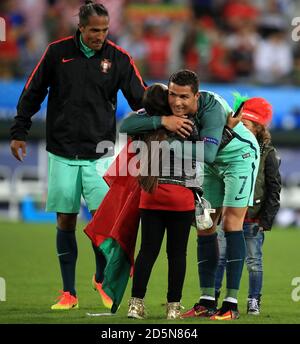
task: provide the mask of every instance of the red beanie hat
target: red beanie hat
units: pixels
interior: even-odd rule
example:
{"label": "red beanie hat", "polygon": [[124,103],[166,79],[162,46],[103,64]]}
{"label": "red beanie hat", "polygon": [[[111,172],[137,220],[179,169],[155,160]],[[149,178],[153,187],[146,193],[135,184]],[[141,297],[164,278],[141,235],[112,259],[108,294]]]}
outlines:
{"label": "red beanie hat", "polygon": [[257,97],[256,97],[246,100],[243,106],[242,114],[242,118],[255,122],[262,125],[266,125],[270,123],[272,119],[272,105],[267,101],[263,98]]}

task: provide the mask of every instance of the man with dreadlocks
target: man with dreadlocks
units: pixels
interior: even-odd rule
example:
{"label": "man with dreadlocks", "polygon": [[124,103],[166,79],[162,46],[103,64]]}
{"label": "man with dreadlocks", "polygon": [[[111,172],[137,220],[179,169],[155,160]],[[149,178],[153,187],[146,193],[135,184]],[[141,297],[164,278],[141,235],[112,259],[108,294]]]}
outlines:
{"label": "man with dreadlocks", "polygon": [[[31,125],[31,118],[39,109],[49,90],[46,124],[46,138],[49,157],[49,172],[47,206],[47,211],[57,212],[57,233],[56,237],[57,251],[63,283],[63,290],[58,302],[51,307],[54,310],[66,310],[78,308],[78,300],[75,287],[75,269],[77,257],[77,246],[75,234],[77,217],[80,207],[81,196],[83,196],[91,213],[95,212],[109,188],[96,171],[100,168],[102,172],[108,164],[109,156],[113,156],[116,131],[116,118],[117,92],[121,90],[132,108],[136,110],[141,108],[145,85],[133,61],[127,52],[107,39],[109,24],[109,14],[105,7],[92,1],[86,1],[80,8],[78,29],[75,35],[58,40],[49,44],[41,59],[29,77],[18,102],[17,115],[11,130],[11,152],[21,162],[26,155],[26,138]],[[108,305],[109,301],[102,289],[103,272],[106,261],[103,255],[94,247],[96,262],[96,273],[93,277],[93,285]],[[112,143],[105,151],[97,149],[103,141]]]}
{"label": "man with dreadlocks", "polygon": [[[247,309],[247,314],[252,315],[260,315],[261,295],[263,280],[262,248],[264,240],[264,231],[268,231],[272,229],[273,222],[280,206],[281,177],[279,172],[280,160],[275,149],[271,143],[271,137],[268,126],[272,118],[272,105],[263,98],[257,97],[252,98],[242,97],[239,93],[234,93],[235,98],[234,109],[238,108],[241,102],[245,101],[242,111],[242,121],[247,128],[255,135],[259,143],[261,156],[258,173],[255,186],[253,206],[248,208],[244,221],[243,228],[246,245],[246,263],[249,274],[249,283]],[[224,272],[226,265],[226,243],[223,230],[219,230],[218,235],[220,254],[219,264],[216,275],[216,300],[220,295],[220,291]]]}

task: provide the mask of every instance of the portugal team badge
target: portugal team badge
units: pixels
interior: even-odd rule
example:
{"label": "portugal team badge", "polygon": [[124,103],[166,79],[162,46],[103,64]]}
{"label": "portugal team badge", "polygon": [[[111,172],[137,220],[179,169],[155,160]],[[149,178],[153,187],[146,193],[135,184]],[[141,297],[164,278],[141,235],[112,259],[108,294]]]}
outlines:
{"label": "portugal team badge", "polygon": [[108,73],[109,69],[110,69],[112,64],[110,60],[108,59],[103,59],[101,62],[101,71],[104,73]]}

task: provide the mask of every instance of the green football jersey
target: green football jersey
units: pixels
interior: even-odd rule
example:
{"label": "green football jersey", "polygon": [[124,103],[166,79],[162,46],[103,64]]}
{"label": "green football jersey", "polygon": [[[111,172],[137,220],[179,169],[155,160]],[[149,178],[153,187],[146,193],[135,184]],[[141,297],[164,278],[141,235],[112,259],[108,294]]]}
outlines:
{"label": "green football jersey", "polygon": [[[224,163],[232,161],[239,161],[244,159],[249,152],[257,155],[259,152],[259,147],[255,136],[241,123],[234,127],[235,136],[230,143],[226,145],[223,149],[219,150],[219,145],[221,140],[224,127],[227,121],[227,116],[230,116],[233,111],[227,102],[220,96],[215,93],[207,91],[201,91],[200,94],[198,111],[196,115],[196,120],[198,124],[198,128],[200,133],[200,139],[204,141],[204,151],[205,162],[212,162],[214,156],[214,163]],[[207,157],[211,158],[208,161]],[[210,154],[206,151],[212,152]]]}

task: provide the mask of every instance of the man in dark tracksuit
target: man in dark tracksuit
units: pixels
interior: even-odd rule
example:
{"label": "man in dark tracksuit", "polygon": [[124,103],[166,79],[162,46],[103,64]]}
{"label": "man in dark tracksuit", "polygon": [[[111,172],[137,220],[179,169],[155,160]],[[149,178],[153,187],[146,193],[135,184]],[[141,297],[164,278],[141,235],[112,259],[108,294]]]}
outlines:
{"label": "man in dark tracksuit", "polygon": [[[63,282],[63,292],[58,303],[52,306],[52,309],[70,309],[79,307],[75,287],[75,268],[77,257],[77,247],[75,233],[76,221],[80,206],[80,200],[83,195],[90,211],[95,213],[108,188],[97,171],[107,168],[110,161],[108,157],[113,155],[113,147],[116,135],[116,120],[117,92],[121,90],[132,108],[136,110],[142,107],[142,97],[145,89],[145,85],[133,61],[127,52],[107,39],[109,24],[109,14],[104,6],[87,0],[79,11],[79,29],[74,37],[67,37],[50,44],[28,79],[19,100],[17,108],[18,112],[11,130],[11,153],[20,161],[26,154],[26,138],[31,125],[31,118],[40,108],[49,90],[47,109],[46,128],[46,148],[49,153],[49,172],[47,210],[57,212],[57,252],[60,263]],[[93,285],[105,300],[102,288],[103,270],[105,259],[94,246],[96,258],[96,273],[93,279]],[[110,142],[105,152],[99,149],[103,141]]]}

